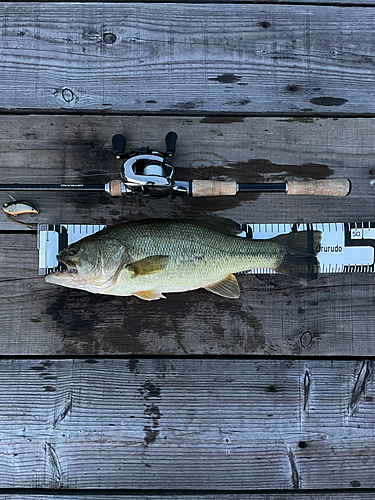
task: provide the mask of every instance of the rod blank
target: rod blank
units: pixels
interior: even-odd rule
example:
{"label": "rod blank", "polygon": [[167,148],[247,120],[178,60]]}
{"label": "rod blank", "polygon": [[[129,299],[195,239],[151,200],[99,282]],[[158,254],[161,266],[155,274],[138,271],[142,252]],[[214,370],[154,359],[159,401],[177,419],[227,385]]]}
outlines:
{"label": "rod blank", "polygon": [[105,185],[94,185],[72,184],[14,184],[0,184],[0,191],[50,191],[73,190],[96,191],[105,191]]}

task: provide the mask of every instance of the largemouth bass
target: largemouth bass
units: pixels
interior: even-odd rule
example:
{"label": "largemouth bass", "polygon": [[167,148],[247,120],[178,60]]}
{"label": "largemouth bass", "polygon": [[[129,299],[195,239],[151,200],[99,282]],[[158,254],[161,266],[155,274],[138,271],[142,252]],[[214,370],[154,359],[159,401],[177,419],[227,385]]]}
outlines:
{"label": "largemouth bass", "polygon": [[317,278],[318,264],[316,257],[316,248],[320,241],[321,232],[317,231],[284,234],[268,240],[255,240],[238,237],[238,231],[234,222],[227,219],[201,220],[176,220],[148,219],[124,223],[106,228],[77,242],[70,245],[57,256],[58,261],[67,266],[67,271],[59,271],[46,276],[47,282],[88,291],[94,293],[124,296],[134,295],[145,300],[153,300],[164,298],[164,293],[188,291],[203,288],[221,296],[229,298],[237,298],[240,294],[239,285],[233,273],[258,268],[269,268],[283,274],[311,278]]}

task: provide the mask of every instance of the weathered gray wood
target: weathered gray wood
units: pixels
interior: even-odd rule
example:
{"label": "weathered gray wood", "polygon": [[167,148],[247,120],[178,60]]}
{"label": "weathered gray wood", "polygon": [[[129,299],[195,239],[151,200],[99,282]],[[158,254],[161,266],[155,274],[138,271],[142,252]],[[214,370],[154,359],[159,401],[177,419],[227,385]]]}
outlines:
{"label": "weathered gray wood", "polygon": [[[209,4],[226,4],[230,3],[255,4],[272,4],[276,3],[275,0],[231,0],[229,3],[228,0],[206,0],[198,2],[194,0],[147,0],[141,3],[171,4],[192,4],[196,3]],[[307,3],[310,5],[318,5],[322,4],[327,5],[331,4],[336,6],[338,5],[360,6],[367,5],[372,6],[374,5],[372,0],[350,1],[348,0],[311,0]],[[91,0],[91,3],[103,4],[122,3],[134,3],[134,0]],[[72,3],[68,0],[50,0],[50,3]],[[307,4],[306,0],[293,0],[293,3],[298,4]],[[277,3],[284,4],[290,4],[292,0],[278,0]],[[14,0],[14,2],[20,2],[23,0]]]}
{"label": "weathered gray wood", "polygon": [[81,110],[159,113],[200,113],[204,112],[239,113],[337,113],[374,113],[375,107],[372,101],[375,36],[373,8],[293,5],[222,4],[66,3],[2,3],[0,7],[1,35],[0,108],[16,110]]}
{"label": "weathered gray wood", "polygon": [[268,489],[289,490],[318,488],[374,488],[374,420],[375,390],[370,363],[333,361],[166,360],[109,360],[92,358],[87,360],[1,360],[0,365],[0,481],[3,487],[175,489],[205,489],[244,490]]}
{"label": "weathered gray wood", "polygon": [[[285,493],[240,493],[230,494],[226,493],[210,494],[195,492],[179,494],[163,494],[161,495],[145,492],[137,494],[123,494],[104,495],[96,494],[92,495],[89,493],[84,495],[78,494],[73,495],[75,500],[137,500],[141,499],[154,500],[246,500],[285,500],[286,496]],[[329,492],[309,493],[297,491],[288,491],[288,500],[373,500],[375,492],[363,492],[359,489],[354,489],[352,493],[344,492],[336,493]],[[71,500],[72,496],[59,493],[55,495],[51,494],[47,496],[28,494],[19,495],[17,494],[8,494],[2,495],[2,500],[43,500],[43,498],[50,500]]]}
{"label": "weathered gray wood", "polygon": [[[344,221],[373,220],[375,200],[370,171],[373,166],[373,147],[370,139],[375,133],[375,121],[371,119],[339,119],[209,118],[58,116],[4,116],[0,124],[0,150],[1,182],[104,182],[118,175],[121,164],[110,155],[111,136],[120,132],[127,134],[129,147],[151,145],[162,149],[165,132],[175,130],[179,135],[178,151],[174,160],[180,178],[233,178],[243,181],[277,181],[281,179],[348,176],[353,182],[353,190],[349,197],[341,199],[263,195],[221,200],[178,199],[150,200],[142,198],[117,199],[99,195],[64,195],[33,193],[23,196],[42,210],[38,220],[44,222],[116,223],[126,219],[148,216],[177,217],[196,216],[209,213],[231,217],[239,222]],[[222,354],[367,355],[374,343],[373,331],[372,276],[333,276],[320,278],[315,285],[279,277],[267,277],[263,281],[240,276],[242,295],[239,301],[229,301],[205,292],[170,295],[167,300],[148,305],[135,298],[100,297],[82,292],[46,285],[37,274],[36,235],[2,235],[0,320],[1,324],[0,341],[3,354],[105,353],[162,354],[207,353]],[[25,227],[11,224],[3,215],[0,229],[17,229]],[[3,202],[8,200],[8,193],[3,193]]]}
{"label": "weathered gray wood", "polygon": [[1,258],[0,275],[0,352],[4,355],[72,355],[128,354],[137,355],[183,355],[187,354],[236,355],[256,354],[262,355],[330,356],[334,355],[366,356],[375,351],[373,293],[375,282],[375,275],[323,275],[315,282],[277,276],[263,276],[259,278],[243,275],[238,277],[241,290],[241,297],[235,300],[225,299],[203,290],[167,295],[167,299],[149,303],[134,297],[117,297],[97,295],[44,283],[44,277],[37,277],[38,259],[35,234],[21,234],[15,235],[1,234],[0,247],[4,253]]}
{"label": "weathered gray wood", "polygon": [[[206,214],[224,215],[240,222],[332,222],[373,220],[375,211],[375,177],[369,173],[374,167],[374,148],[372,138],[375,134],[375,119],[324,119],[205,117],[34,116],[9,116],[0,119],[0,183],[104,183],[119,176],[122,163],[111,155],[111,138],[116,132],[127,135],[129,148],[149,145],[161,149],[165,147],[164,135],[174,129],[178,134],[177,152],[173,160],[179,179],[234,179],[240,182],[279,182],[283,180],[347,177],[353,181],[352,193],[347,198],[301,197],[266,194],[238,195],[234,197],[191,199],[184,198],[153,200],[138,197],[112,198],[105,194],[0,192],[2,203],[10,199],[7,194],[26,199],[42,211],[35,220],[54,223],[64,222],[113,224],[129,218],[154,217],[194,217]],[[0,213],[0,229],[18,230],[26,227],[10,222]]]}

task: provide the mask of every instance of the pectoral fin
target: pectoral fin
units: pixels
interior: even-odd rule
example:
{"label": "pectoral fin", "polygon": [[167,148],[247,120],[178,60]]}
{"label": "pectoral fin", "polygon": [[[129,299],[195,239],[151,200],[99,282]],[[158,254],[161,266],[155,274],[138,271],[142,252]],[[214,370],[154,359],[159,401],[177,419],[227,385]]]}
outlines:
{"label": "pectoral fin", "polygon": [[208,286],[204,288],[211,292],[224,297],[229,298],[238,298],[240,295],[240,291],[238,283],[236,278],[232,273],[223,280]]}
{"label": "pectoral fin", "polygon": [[133,294],[135,296],[143,300],[151,301],[153,300],[157,300],[161,298],[167,298],[164,296],[159,292],[151,290],[147,291],[140,291]]}
{"label": "pectoral fin", "polygon": [[132,277],[143,276],[152,274],[157,273],[164,269],[167,263],[168,256],[157,255],[151,256],[132,263],[125,266],[134,273]]}

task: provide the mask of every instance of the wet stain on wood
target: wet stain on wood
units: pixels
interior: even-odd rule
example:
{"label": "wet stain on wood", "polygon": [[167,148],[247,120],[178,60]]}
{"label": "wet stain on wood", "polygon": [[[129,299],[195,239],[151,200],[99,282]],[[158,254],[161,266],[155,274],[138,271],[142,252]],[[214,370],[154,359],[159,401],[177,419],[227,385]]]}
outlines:
{"label": "wet stain on wood", "polygon": [[279,122],[287,122],[291,123],[296,122],[307,124],[309,124],[314,123],[315,119],[311,117],[291,117],[293,118],[277,119],[274,121]]}
{"label": "wet stain on wood", "polygon": [[318,97],[311,99],[310,102],[315,105],[322,106],[340,106],[349,101],[347,100],[342,98],[326,97]]}
{"label": "wet stain on wood", "polygon": [[52,386],[44,386],[45,393],[46,392],[55,392],[56,390],[56,388]]}
{"label": "wet stain on wood", "polygon": [[[204,354],[228,352],[233,353],[259,353],[266,349],[269,342],[267,335],[268,320],[260,315],[259,311],[263,311],[265,306],[252,304],[255,292],[261,288],[263,294],[266,289],[266,296],[294,304],[294,297],[297,297],[297,306],[293,310],[296,315],[299,308],[308,310],[297,296],[306,294],[306,288],[312,286],[304,280],[273,275],[255,277],[248,275],[237,275],[238,281],[242,292],[239,300],[229,300],[202,290],[167,295],[167,299],[146,303],[135,297],[119,297],[91,294],[84,291],[56,287],[45,309],[46,323],[53,320],[55,332],[60,336],[62,347],[55,353],[72,354],[97,355],[103,352],[110,354],[129,354],[134,355],[159,353],[159,355],[200,353]],[[302,330],[295,332],[293,353],[298,354],[320,339],[320,335]],[[50,371],[43,365],[34,362],[30,369],[45,374]],[[137,369],[137,359],[130,359],[127,368],[136,375]],[[162,317],[162,321],[154,321]]]}
{"label": "wet stain on wood", "polygon": [[139,374],[138,366],[139,362],[139,360],[137,359],[130,359],[127,363],[128,368],[130,372],[136,375]]}
{"label": "wet stain on wood", "polygon": [[[160,419],[161,415],[159,407],[155,405],[151,405],[153,406],[147,406],[145,410],[144,411],[145,414],[157,420]],[[157,424],[159,423],[155,422],[155,426],[159,425]]]}
{"label": "wet stain on wood", "polygon": [[202,106],[203,105],[203,101],[186,101],[188,102],[183,102],[176,104],[176,108],[180,109],[181,110],[187,110],[196,109]]}
{"label": "wet stain on wood", "polygon": [[36,365],[38,366],[32,366],[29,368],[30,370],[39,371],[45,371],[47,368],[45,366],[41,365]]}
{"label": "wet stain on wood", "polygon": [[147,380],[138,390],[145,400],[147,400],[154,397],[160,397],[161,391],[161,389],[150,380]]}
{"label": "wet stain on wood", "polygon": [[199,121],[201,122],[199,123],[220,124],[240,123],[244,121],[244,118],[240,117],[222,116],[208,116]]}
{"label": "wet stain on wood", "polygon": [[[185,292],[181,294],[168,294],[167,300],[146,303],[135,297],[118,297],[90,294],[84,291],[57,287],[51,300],[45,310],[46,314],[53,320],[56,333],[61,337],[62,347],[57,353],[95,355],[104,351],[109,354],[130,354],[134,355],[147,354],[189,354],[199,352],[203,354],[214,352],[249,352],[254,353],[261,352],[266,348],[267,338],[262,319],[251,304],[251,295],[246,290],[250,288],[255,290],[266,287],[268,295],[288,298],[302,287],[299,281],[291,278],[267,276],[263,281],[248,275],[238,275],[239,286],[243,293],[242,300],[229,300],[212,294],[204,290]],[[306,335],[300,338],[300,334],[296,333],[296,352],[300,352],[312,341],[312,337]],[[138,359],[131,359],[127,361],[129,371],[136,375],[138,370]],[[49,372],[45,366],[33,364],[31,369],[44,374]],[[156,322],[155,318],[164,318]]]}
{"label": "wet stain on wood", "polygon": [[152,428],[151,426],[144,426],[143,431],[144,429],[145,434],[144,441],[146,445],[147,446],[152,443],[155,443],[160,431]]}
{"label": "wet stain on wood", "polygon": [[31,317],[29,321],[33,323],[41,323],[42,321],[42,319],[38,317]]}
{"label": "wet stain on wood", "polygon": [[[74,289],[66,290],[59,288],[53,301],[47,307],[44,313],[51,317],[55,323],[64,345],[62,352],[70,354],[98,354],[104,345],[107,352],[116,352],[121,345],[125,352],[140,352],[144,351],[144,345],[138,342],[137,336],[127,324],[127,316],[124,310],[124,300],[130,300],[123,297],[115,297],[103,295],[97,295]],[[106,342],[107,333],[111,340]],[[109,319],[108,310],[112,311]],[[34,367],[41,370],[45,368]],[[116,333],[112,338],[112,332]]]}
{"label": "wet stain on wood", "polygon": [[[46,314],[51,315],[55,322],[69,331],[75,333],[80,337],[84,331],[91,330],[99,320],[94,308],[91,307],[96,301],[92,299],[90,295],[81,296],[76,290],[66,290],[59,289],[54,303],[45,310]],[[85,312],[82,308],[86,308]]]}
{"label": "wet stain on wood", "polygon": [[209,78],[208,80],[216,81],[223,84],[237,83],[238,82],[242,79],[242,76],[238,76],[232,73],[225,73],[223,74],[218,76],[214,78]]}
{"label": "wet stain on wood", "polygon": [[159,420],[162,415],[158,405],[154,402],[149,402],[150,398],[160,400],[161,398],[161,388],[150,380],[148,380],[137,390],[141,395],[145,405],[144,412],[144,417],[147,423],[144,425],[143,430],[145,434],[143,439],[146,447],[155,442],[160,432],[158,429],[159,425]]}
{"label": "wet stain on wood", "polygon": [[[324,179],[334,174],[334,170],[323,164],[318,164],[310,163],[298,165],[282,164],[277,164],[265,159],[253,159],[246,162],[240,162],[229,165],[231,170],[242,175],[242,178],[237,178],[237,182],[253,182],[276,181],[284,181],[291,177],[301,180],[307,180]],[[228,175],[228,170],[225,174]]]}

